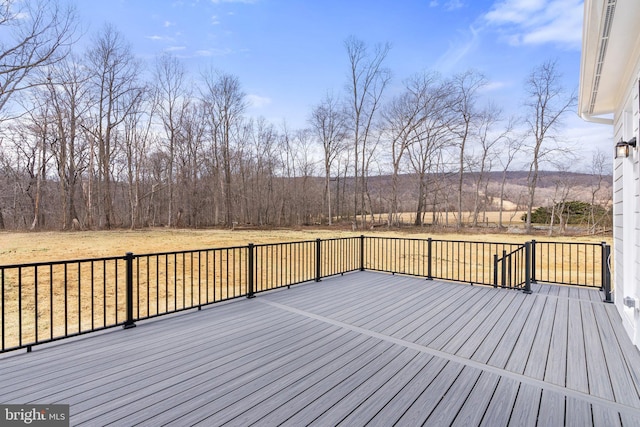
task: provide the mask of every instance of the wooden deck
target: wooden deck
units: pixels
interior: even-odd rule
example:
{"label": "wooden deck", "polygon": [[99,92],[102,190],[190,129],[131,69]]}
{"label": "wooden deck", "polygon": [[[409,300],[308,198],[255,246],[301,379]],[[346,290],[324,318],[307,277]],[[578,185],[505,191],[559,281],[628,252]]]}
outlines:
{"label": "wooden deck", "polygon": [[617,311],[594,290],[536,285],[531,296],[516,291],[367,272],[360,272],[281,290],[152,321],[139,322],[137,328],[113,330],[35,348],[32,353],[15,354],[0,360],[0,403],[69,403],[72,425],[262,425],[378,425],[597,426],[640,425],[640,354],[624,334]]}

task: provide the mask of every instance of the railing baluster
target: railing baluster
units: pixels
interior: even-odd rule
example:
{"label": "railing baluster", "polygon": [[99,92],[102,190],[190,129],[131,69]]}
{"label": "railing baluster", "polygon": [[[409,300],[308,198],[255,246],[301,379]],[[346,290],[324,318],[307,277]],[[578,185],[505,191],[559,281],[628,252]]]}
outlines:
{"label": "railing baluster", "polygon": [[[133,315],[133,305],[134,301],[133,294],[133,253],[127,252],[125,256],[126,268],[126,309],[127,317],[123,328],[126,329],[132,328],[136,326],[134,322]],[[116,307],[116,313],[118,312],[117,305]],[[116,265],[117,267],[117,260]]]}
{"label": "railing baluster", "polygon": [[361,234],[360,239],[360,271],[364,271],[365,269],[364,250],[365,252],[365,236]]}
{"label": "railing baluster", "polygon": [[34,266],[34,332],[35,342],[38,343],[38,266]]}
{"label": "railing baluster", "polygon": [[68,335],[68,292],[67,271],[67,263],[64,263],[64,282],[63,280],[64,286],[64,309],[65,317],[64,324],[65,336]]}
{"label": "railing baluster", "polygon": [[531,269],[532,271],[531,262],[531,256],[532,258],[531,249],[531,243],[526,241],[525,246],[525,287],[524,291],[527,295],[531,293]]}
{"label": "railing baluster", "polygon": [[1,310],[1,331],[2,335],[1,340],[1,346],[0,350],[5,351],[6,347],[5,314],[5,307],[6,303],[5,294],[5,281],[6,271],[3,267],[0,270],[0,298],[1,298],[0,302],[2,307]]}
{"label": "railing baluster", "polygon": [[319,239],[316,239],[315,250],[316,248],[315,255],[315,281],[317,282],[321,281],[321,239],[317,238]]}
{"label": "railing baluster", "polygon": [[427,277],[428,281],[433,279],[432,270],[432,244],[433,242],[431,238],[428,238],[427,254]]}
{"label": "railing baluster", "polygon": [[247,281],[248,289],[247,298],[255,298],[254,291],[254,244],[250,242],[247,247],[248,254],[247,271]]}
{"label": "railing baluster", "polygon": [[603,285],[603,289],[605,294],[605,298],[604,301],[608,303],[613,303],[611,296],[611,282],[610,261],[610,257],[611,249],[609,245],[603,242],[602,247],[602,277],[601,281]]}
{"label": "railing baluster", "polygon": [[[50,306],[49,310],[50,320],[50,338],[52,341],[54,334],[54,302],[53,279],[53,264],[49,264],[49,278],[50,300]],[[4,325],[4,319],[3,321],[3,327]],[[3,308],[4,310],[4,303]],[[4,338],[4,332],[3,335]],[[4,275],[3,278],[4,280]],[[4,344],[3,347],[4,349]]]}
{"label": "railing baluster", "polygon": [[537,268],[536,259],[536,240],[532,240],[531,243],[531,267],[532,265],[531,272],[531,280],[530,278],[531,283],[536,283],[536,272]]}

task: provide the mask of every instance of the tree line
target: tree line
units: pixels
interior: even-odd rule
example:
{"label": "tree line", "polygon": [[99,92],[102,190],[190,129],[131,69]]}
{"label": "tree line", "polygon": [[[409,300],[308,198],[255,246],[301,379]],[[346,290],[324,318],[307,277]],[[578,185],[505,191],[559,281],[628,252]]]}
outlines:
{"label": "tree line", "polygon": [[[392,72],[386,65],[389,44],[370,46],[353,36],[345,40],[346,90],[337,94],[330,91],[310,109],[306,128],[294,129],[246,114],[249,103],[238,77],[211,66],[196,76],[189,74],[181,59],[166,52],[145,64],[135,57],[130,44],[113,25],[106,25],[92,35],[86,51],[78,51],[78,18],[74,9],[49,0],[3,1],[0,12],[0,30],[5,34],[0,45],[0,229],[100,229],[155,226],[184,227],[234,226],[240,224],[285,226],[346,221],[361,229],[383,213],[388,225],[399,225],[401,213],[410,210],[416,226],[435,220],[435,212],[452,212],[457,227],[463,226],[462,211],[472,211],[472,223],[477,226],[481,213],[490,208],[488,199],[498,197],[502,211],[507,173],[518,156],[525,156],[529,166],[526,225],[531,227],[540,164],[562,149],[553,139],[563,116],[575,106],[575,95],[566,91],[554,60],[534,67],[525,83],[525,117],[506,117],[500,107],[492,103],[481,104],[481,93],[489,79],[474,69],[448,77],[423,71],[401,81],[401,90],[391,92]],[[381,197],[372,194],[371,179],[389,175],[391,184]],[[499,195],[488,194],[488,174],[497,171],[504,172]],[[474,176],[471,186],[465,176]]]}

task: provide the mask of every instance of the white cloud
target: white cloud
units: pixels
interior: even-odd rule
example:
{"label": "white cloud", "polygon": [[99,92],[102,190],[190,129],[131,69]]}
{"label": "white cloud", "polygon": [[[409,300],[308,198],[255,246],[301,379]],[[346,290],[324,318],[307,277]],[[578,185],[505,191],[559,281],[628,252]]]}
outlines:
{"label": "white cloud", "polygon": [[469,32],[463,34],[464,40],[461,42],[452,43],[446,53],[438,59],[436,63],[436,69],[445,73],[455,69],[456,65],[465,58],[468,53],[472,51],[478,46],[479,40],[479,31],[473,27],[469,27]]}
{"label": "white cloud", "polygon": [[211,17],[211,23],[212,25],[216,25],[220,24],[220,22],[218,18],[218,16],[214,15],[212,16]]}
{"label": "white cloud", "polygon": [[178,51],[182,51],[186,50],[186,46],[173,46],[166,48],[165,51],[172,52]]}
{"label": "white cloud", "polygon": [[195,56],[203,57],[222,56],[227,55],[232,53],[231,49],[225,48],[227,49],[204,49],[198,50],[195,52]]}
{"label": "white cloud", "polygon": [[176,24],[169,21],[164,21],[163,25],[165,28],[170,27],[175,25]]}
{"label": "white cloud", "polygon": [[582,35],[582,28],[583,6],[582,0],[504,0],[495,4],[490,12],[484,16],[485,21],[491,25],[500,29],[505,40],[511,45],[521,45],[525,44],[534,45],[553,43],[567,47],[579,49]]}
{"label": "white cloud", "polygon": [[[456,10],[461,8],[464,7],[464,2],[461,0],[446,0],[442,5],[442,6],[445,10],[450,11]],[[441,5],[440,1],[436,0],[431,0],[429,4],[429,7],[433,8]]]}
{"label": "white cloud", "polygon": [[496,91],[502,89],[506,87],[512,86],[512,84],[508,82],[500,81],[492,81],[487,84],[483,86],[480,88],[480,92],[486,93]]}
{"label": "white cloud", "polygon": [[460,0],[448,0],[444,5],[444,6],[447,11],[451,11],[459,9],[463,7],[464,3]]}
{"label": "white cloud", "polygon": [[254,108],[261,108],[270,105],[272,101],[270,98],[266,97],[262,97],[258,95],[253,94],[249,94],[246,98],[250,106]]}
{"label": "white cloud", "polygon": [[196,56],[205,57],[213,56],[213,52],[210,50],[197,50],[195,53]]}
{"label": "white cloud", "polygon": [[168,40],[166,37],[157,35],[153,35],[149,36],[146,36],[147,39],[155,41],[159,41]]}
{"label": "white cloud", "polygon": [[492,10],[486,14],[485,18],[491,23],[500,24],[515,23],[520,24],[525,23],[542,10],[544,10],[547,0],[506,0],[495,4]]}

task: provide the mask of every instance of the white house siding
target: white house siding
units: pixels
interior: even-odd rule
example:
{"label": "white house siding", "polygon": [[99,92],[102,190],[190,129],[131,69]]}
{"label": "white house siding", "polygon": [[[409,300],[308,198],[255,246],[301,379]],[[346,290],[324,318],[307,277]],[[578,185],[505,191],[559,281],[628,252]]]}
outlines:
{"label": "white house siding", "polygon": [[[614,200],[614,297],[615,303],[622,316],[624,326],[636,346],[640,346],[640,311],[626,307],[623,302],[625,297],[640,297],[640,263],[638,255],[640,251],[640,170],[638,150],[636,149],[629,158],[614,159]],[[621,100],[621,108],[615,113],[614,134],[614,143],[621,140],[627,141],[635,136],[640,142],[639,125],[639,92],[640,64],[636,64],[634,78],[629,81],[624,92],[628,95]]]}
{"label": "white house siding", "polygon": [[[640,32],[637,27],[640,20],[640,0],[584,0],[584,21],[578,109],[580,115],[586,120],[609,124],[613,123],[612,153],[616,143],[622,140],[627,141],[635,137],[640,145],[639,112],[640,94]],[[640,311],[624,306],[624,297],[640,298],[640,159],[638,146],[627,159],[614,159],[613,174],[613,206],[614,210],[613,227],[614,246],[613,251],[613,274],[614,302],[622,317],[624,326],[636,346],[640,349]]]}

